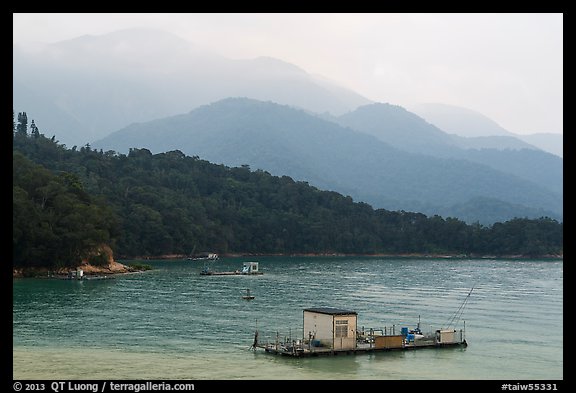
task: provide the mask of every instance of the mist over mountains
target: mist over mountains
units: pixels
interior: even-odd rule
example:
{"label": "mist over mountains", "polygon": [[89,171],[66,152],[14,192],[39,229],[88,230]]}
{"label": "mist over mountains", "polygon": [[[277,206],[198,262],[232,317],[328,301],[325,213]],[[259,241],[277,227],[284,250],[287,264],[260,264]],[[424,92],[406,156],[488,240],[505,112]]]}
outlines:
{"label": "mist over mountains", "polygon": [[421,103],[407,108],[427,121],[457,138],[462,137],[459,144],[463,147],[478,148],[482,147],[519,149],[526,148],[538,148],[563,158],[563,135],[551,133],[515,134],[505,129],[491,119],[476,111],[466,108],[451,105],[436,103]]}
{"label": "mist over mountains", "polygon": [[[229,59],[199,47],[170,33],[146,29],[130,29],[97,36],[84,36],[54,44],[13,46],[13,103],[15,112],[26,111],[45,135],[56,135],[56,139],[70,147],[89,144],[94,148],[127,153],[130,148],[146,148],[155,153],[175,150],[228,166],[244,165],[308,182],[319,188],[336,191],[381,208],[457,217],[469,222],[491,223],[517,217],[562,217],[563,160],[543,147],[551,138],[524,139],[503,129],[490,120],[465,109],[429,106],[425,117],[394,104],[375,103],[355,92],[284,61],[267,57],[239,60]],[[441,110],[446,121],[440,121],[432,114]]]}
{"label": "mist over mountains", "polygon": [[[538,149],[512,137],[501,136],[487,137],[478,149],[466,140],[479,138],[466,138],[447,133],[414,114],[399,106],[387,104],[377,103],[359,107],[353,111],[338,117],[334,120],[344,126],[375,136],[380,140],[402,150],[440,158],[461,159],[488,166],[499,171],[511,174],[544,186],[553,191],[559,193],[563,193],[563,161],[558,157]],[[514,141],[512,144],[500,143],[498,148],[490,148],[489,141],[493,138],[508,138]]]}
{"label": "mist over mountains", "polygon": [[340,114],[371,101],[354,92],[307,73],[298,67],[280,60],[266,57],[238,60],[230,59],[202,49],[170,33],[147,29],[129,29],[98,36],[84,36],[54,44],[13,47],[13,104],[16,109],[31,112],[48,132],[57,133],[60,141],[70,146],[89,143],[129,124],[187,112],[193,108],[228,97],[243,96],[305,108],[314,112]]}

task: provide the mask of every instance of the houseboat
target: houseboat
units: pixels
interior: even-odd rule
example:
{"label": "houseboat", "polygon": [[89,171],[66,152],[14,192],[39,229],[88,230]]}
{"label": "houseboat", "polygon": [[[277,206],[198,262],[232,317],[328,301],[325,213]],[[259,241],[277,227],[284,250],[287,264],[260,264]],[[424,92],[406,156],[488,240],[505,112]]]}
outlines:
{"label": "houseboat", "polygon": [[395,324],[391,327],[382,329],[372,329],[358,328],[357,312],[349,310],[327,307],[303,309],[303,321],[302,338],[285,337],[281,340],[278,333],[275,338],[263,341],[259,338],[259,334],[256,329],[251,350],[263,349],[267,353],[296,357],[312,356],[367,353],[381,351],[447,347],[466,347],[465,330],[445,329],[439,329],[429,334],[423,334],[418,327],[418,337],[406,327],[401,327],[398,333]]}

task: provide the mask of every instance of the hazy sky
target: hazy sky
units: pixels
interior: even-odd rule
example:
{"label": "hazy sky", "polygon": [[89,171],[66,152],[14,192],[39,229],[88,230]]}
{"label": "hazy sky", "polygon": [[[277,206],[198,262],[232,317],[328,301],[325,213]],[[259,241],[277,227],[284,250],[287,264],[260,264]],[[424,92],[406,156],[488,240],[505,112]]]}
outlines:
{"label": "hazy sky", "polygon": [[56,42],[87,34],[96,35],[130,27],[151,27],[171,32],[196,44],[231,58],[270,56],[295,64],[310,73],[322,75],[354,90],[372,100],[406,106],[419,103],[436,102],[461,106],[483,113],[511,132],[522,134],[541,132],[563,133],[563,15],[559,13],[435,14],[375,14],[347,13],[325,14],[319,13],[271,14],[249,13],[216,14],[126,13],[122,14],[94,13],[36,14],[13,14],[13,41]]}

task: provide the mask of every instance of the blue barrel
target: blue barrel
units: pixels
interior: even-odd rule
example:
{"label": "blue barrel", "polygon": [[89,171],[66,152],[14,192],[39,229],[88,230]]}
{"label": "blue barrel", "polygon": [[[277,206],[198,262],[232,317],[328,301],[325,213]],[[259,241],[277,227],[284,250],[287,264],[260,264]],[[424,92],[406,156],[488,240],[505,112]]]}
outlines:
{"label": "blue barrel", "polygon": [[408,342],[409,341],[410,343],[410,341],[414,341],[414,334],[407,334],[406,338]]}
{"label": "blue barrel", "polygon": [[408,327],[402,327],[401,330],[401,335],[406,337],[408,334]]}

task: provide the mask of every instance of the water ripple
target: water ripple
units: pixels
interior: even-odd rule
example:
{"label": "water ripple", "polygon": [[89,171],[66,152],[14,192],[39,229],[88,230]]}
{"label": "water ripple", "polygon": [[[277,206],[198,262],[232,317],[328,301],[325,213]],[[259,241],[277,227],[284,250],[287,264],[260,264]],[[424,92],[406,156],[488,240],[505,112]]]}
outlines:
{"label": "water ripple", "polygon": [[[143,274],[122,276],[112,280],[76,282],[40,279],[14,279],[13,284],[13,372],[16,379],[344,379],[561,379],[563,360],[563,265],[561,261],[431,260],[380,258],[276,258],[259,258],[262,276],[199,276],[202,264],[186,261],[149,261],[156,269]],[[464,350],[433,350],[332,358],[289,359],[248,352],[255,328],[269,337],[280,335],[302,336],[302,308],[325,306],[356,310],[359,314],[358,325],[371,328],[415,326],[420,319],[423,330],[432,331],[447,324],[473,288],[459,323],[465,326],[469,347]],[[226,258],[212,264],[216,270],[237,270],[246,258]],[[241,299],[247,287],[257,297],[249,302]],[[258,374],[246,373],[246,365]]]}

